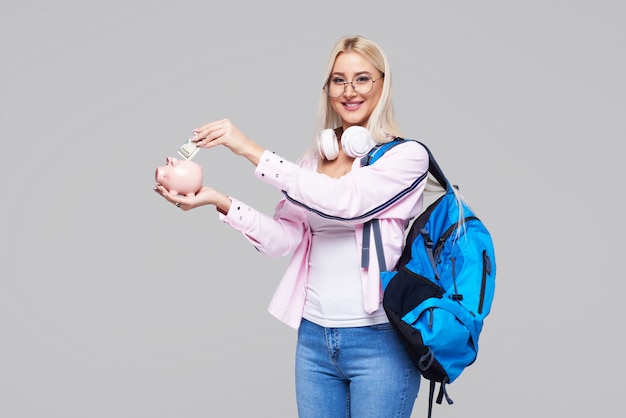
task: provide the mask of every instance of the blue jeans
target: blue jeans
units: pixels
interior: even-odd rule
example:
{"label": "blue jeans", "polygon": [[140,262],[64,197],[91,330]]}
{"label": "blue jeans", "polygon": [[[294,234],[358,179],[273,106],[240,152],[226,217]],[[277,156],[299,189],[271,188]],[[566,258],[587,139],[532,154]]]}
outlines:
{"label": "blue jeans", "polygon": [[412,363],[401,342],[389,324],[349,328],[324,328],[303,319],[299,328],[296,355],[296,392],[299,418],[409,418],[420,387],[420,375],[416,366]]}

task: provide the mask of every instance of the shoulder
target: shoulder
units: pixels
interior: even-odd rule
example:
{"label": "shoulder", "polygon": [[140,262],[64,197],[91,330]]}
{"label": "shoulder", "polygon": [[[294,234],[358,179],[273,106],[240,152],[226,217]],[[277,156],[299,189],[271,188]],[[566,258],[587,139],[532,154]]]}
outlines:
{"label": "shoulder", "polygon": [[392,141],[390,143],[382,144],[383,148],[387,148],[380,157],[381,160],[403,160],[424,161],[428,161],[428,151],[419,141],[410,139],[399,138]]}
{"label": "shoulder", "polygon": [[403,146],[405,151],[407,151],[422,154],[428,154],[428,153],[424,145],[420,142],[416,140],[412,139],[401,138],[396,140],[400,142],[398,146]]}
{"label": "shoulder", "polygon": [[382,145],[377,152],[379,153],[371,156],[368,160],[361,160],[363,168],[389,181],[399,181],[402,183],[411,184],[416,178],[420,178],[429,170],[429,157],[428,152],[424,146],[418,141],[405,139],[400,139]]}

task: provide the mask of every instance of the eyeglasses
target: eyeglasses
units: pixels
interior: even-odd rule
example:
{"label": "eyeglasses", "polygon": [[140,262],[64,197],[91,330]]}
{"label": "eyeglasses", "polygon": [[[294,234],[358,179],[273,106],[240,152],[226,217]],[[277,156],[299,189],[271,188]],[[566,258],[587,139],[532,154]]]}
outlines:
{"label": "eyeglasses", "polygon": [[375,82],[385,77],[383,75],[374,81],[371,76],[364,74],[355,77],[352,81],[348,82],[344,81],[344,79],[338,76],[331,77],[326,83],[323,88],[327,95],[332,98],[336,98],[343,95],[348,84],[350,84],[356,93],[364,95],[370,93],[372,90]]}

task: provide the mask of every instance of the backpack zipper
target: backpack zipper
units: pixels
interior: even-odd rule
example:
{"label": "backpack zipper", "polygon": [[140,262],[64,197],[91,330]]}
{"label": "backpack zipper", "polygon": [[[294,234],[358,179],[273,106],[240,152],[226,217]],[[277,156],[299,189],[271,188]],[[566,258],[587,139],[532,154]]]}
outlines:
{"label": "backpack zipper", "polygon": [[487,275],[491,273],[491,263],[490,258],[486,250],[484,248],[482,252],[483,264],[482,274],[481,289],[478,310],[478,314],[482,314],[484,303],[484,298],[486,289]]}
{"label": "backpack zipper", "polygon": [[428,309],[429,313],[429,319],[428,326],[431,330],[433,328],[434,316],[434,307],[433,309],[432,307]]}
{"label": "backpack zipper", "polygon": [[[433,255],[437,265],[441,263],[440,256],[446,241],[458,228],[458,224],[453,224],[441,235],[433,249]],[[486,263],[489,259],[484,249],[483,252],[483,269],[481,283],[480,297],[478,311],[479,315],[482,311],[484,300],[484,296],[486,284]],[[450,258],[451,264],[451,270],[454,289],[454,293],[451,295],[451,299],[460,303],[463,299],[463,295],[458,293],[455,265],[456,260],[455,256]],[[464,219],[464,223],[474,220],[478,220],[477,216],[469,216]],[[438,279],[438,274],[435,275]]]}
{"label": "backpack zipper", "polygon": [[456,301],[458,302],[463,300],[463,295],[458,293],[458,290],[456,280],[456,274],[455,267],[456,257],[452,257],[450,258],[451,264],[451,268],[452,278],[453,282],[454,292],[451,296],[452,300]]}
{"label": "backpack zipper", "polygon": [[[446,230],[437,241],[436,246],[435,244],[433,253],[437,262],[437,263],[441,263],[440,262],[439,256],[442,250],[444,245],[447,240],[457,228],[457,224],[455,223]],[[464,219],[464,223],[474,220],[478,220],[477,216],[469,216]]]}

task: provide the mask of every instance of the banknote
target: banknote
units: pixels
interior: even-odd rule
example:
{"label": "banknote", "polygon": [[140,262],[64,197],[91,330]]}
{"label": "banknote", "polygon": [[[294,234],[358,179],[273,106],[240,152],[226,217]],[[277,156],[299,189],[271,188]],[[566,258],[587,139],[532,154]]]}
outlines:
{"label": "banknote", "polygon": [[186,140],[182,146],[178,149],[178,154],[180,155],[187,160],[190,160],[196,155],[200,148],[199,149],[193,141],[192,143],[192,139],[195,138],[195,135]]}

